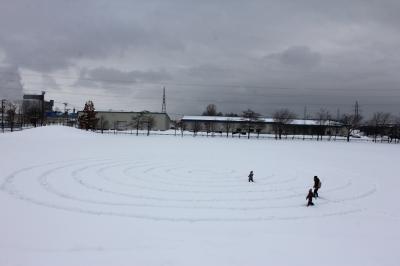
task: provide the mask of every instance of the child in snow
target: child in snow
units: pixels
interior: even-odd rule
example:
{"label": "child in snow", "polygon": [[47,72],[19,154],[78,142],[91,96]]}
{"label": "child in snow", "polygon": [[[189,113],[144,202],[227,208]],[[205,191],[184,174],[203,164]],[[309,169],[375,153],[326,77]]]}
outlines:
{"label": "child in snow", "polygon": [[318,191],[321,186],[321,182],[319,178],[316,176],[314,176],[314,187],[313,185],[314,190],[313,194],[316,199],[318,196]]}
{"label": "child in snow", "polygon": [[313,206],[314,204],[312,201],[314,195],[312,189],[309,189],[308,195],[307,195],[306,199],[308,200],[307,207],[309,206]]}
{"label": "child in snow", "polygon": [[254,182],[253,177],[254,176],[253,171],[250,171],[250,173],[248,177],[248,179],[249,177],[248,182]]}

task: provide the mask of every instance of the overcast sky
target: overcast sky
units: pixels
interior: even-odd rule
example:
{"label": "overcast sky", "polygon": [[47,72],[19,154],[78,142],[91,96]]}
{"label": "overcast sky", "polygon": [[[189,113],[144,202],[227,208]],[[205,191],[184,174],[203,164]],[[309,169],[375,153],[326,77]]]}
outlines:
{"label": "overcast sky", "polygon": [[359,101],[362,112],[367,115],[375,111],[388,111],[398,115],[400,110],[400,0],[358,1],[347,0],[325,1],[319,0],[297,1],[234,1],[188,1],[168,0],[152,1],[53,0],[41,1],[0,0],[0,85],[1,97],[20,97],[22,88],[28,93],[47,92],[46,97],[59,103],[66,102],[81,109],[87,99],[92,99],[99,110],[113,109],[161,111],[162,86],[167,89],[167,111],[171,114],[197,114],[202,112],[208,103],[215,103],[221,112],[238,112],[250,108],[264,115],[270,115],[276,108],[288,107],[302,116],[305,105],[310,115],[322,107],[328,108],[335,116],[338,107],[342,113],[350,110],[355,101]]}

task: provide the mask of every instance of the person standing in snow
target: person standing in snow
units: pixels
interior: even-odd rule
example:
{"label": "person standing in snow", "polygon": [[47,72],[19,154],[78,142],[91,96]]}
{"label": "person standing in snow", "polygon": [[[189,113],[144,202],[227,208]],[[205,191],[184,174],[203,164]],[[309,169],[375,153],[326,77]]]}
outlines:
{"label": "person standing in snow", "polygon": [[318,191],[321,186],[321,182],[319,178],[316,176],[314,176],[314,187],[313,185],[314,190],[313,194],[316,199],[318,196]]}
{"label": "person standing in snow", "polygon": [[250,173],[248,177],[248,179],[249,177],[248,182],[254,182],[253,177],[254,176],[253,171],[250,171]]}
{"label": "person standing in snow", "polygon": [[312,189],[309,189],[308,195],[307,195],[306,199],[308,200],[307,207],[309,206],[313,206],[314,204],[312,201],[312,200],[314,196]]}

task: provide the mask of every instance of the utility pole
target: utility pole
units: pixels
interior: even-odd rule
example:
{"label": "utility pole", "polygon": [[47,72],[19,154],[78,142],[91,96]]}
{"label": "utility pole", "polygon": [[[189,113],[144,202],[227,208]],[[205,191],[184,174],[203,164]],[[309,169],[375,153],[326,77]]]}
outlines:
{"label": "utility pole", "polygon": [[4,111],[5,107],[4,105],[6,100],[4,99],[2,99],[1,104],[2,120],[2,124],[1,122],[2,126],[2,131],[4,134]]}
{"label": "utility pole", "polygon": [[307,107],[305,104],[304,109],[303,124],[303,140],[305,140],[305,133],[306,127],[307,111]]}
{"label": "utility pole", "polygon": [[355,129],[359,129],[360,125],[361,119],[359,112],[359,106],[358,101],[355,102],[354,111],[354,125]]}
{"label": "utility pole", "polygon": [[64,113],[63,115],[64,119],[63,124],[67,124],[68,115],[68,111],[67,107],[68,103],[66,102],[63,103],[64,107]]}
{"label": "utility pole", "polygon": [[337,112],[336,121],[339,122],[340,120],[340,110],[338,107]]}
{"label": "utility pole", "polygon": [[[339,123],[341,119],[340,118],[340,110],[341,109],[337,108],[336,121],[337,123]],[[339,124],[337,124],[335,127],[335,136],[334,140],[336,141],[337,134],[339,133],[338,130],[338,126]]]}
{"label": "utility pole", "polygon": [[22,110],[22,106],[20,106],[19,109],[19,118],[20,126],[20,130],[22,130],[23,124]]}
{"label": "utility pole", "polygon": [[42,91],[42,114],[41,125],[42,127],[44,123],[45,113],[45,91]]}
{"label": "utility pole", "polygon": [[165,91],[165,87],[163,87],[163,98],[162,107],[162,111],[160,112],[165,113],[166,113],[166,98]]}
{"label": "utility pole", "polygon": [[73,128],[74,127],[76,122],[78,122],[76,120],[75,113],[76,109],[75,111],[75,106],[73,109],[72,124]]}

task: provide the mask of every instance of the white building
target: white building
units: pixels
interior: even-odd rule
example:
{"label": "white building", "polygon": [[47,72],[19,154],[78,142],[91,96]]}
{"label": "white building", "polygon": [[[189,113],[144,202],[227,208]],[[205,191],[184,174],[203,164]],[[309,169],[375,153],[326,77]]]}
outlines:
{"label": "white building", "polygon": [[[207,116],[206,116],[184,116],[181,121],[186,130],[197,132],[202,131],[213,133],[220,133],[245,134],[250,131],[251,133],[272,134],[276,134],[279,129],[279,124],[272,118],[262,118],[252,119],[240,117]],[[287,124],[281,127],[284,131],[283,134],[296,135],[296,134],[321,135],[327,135],[342,134],[343,127],[341,123],[330,120],[306,120],[294,119]]]}

